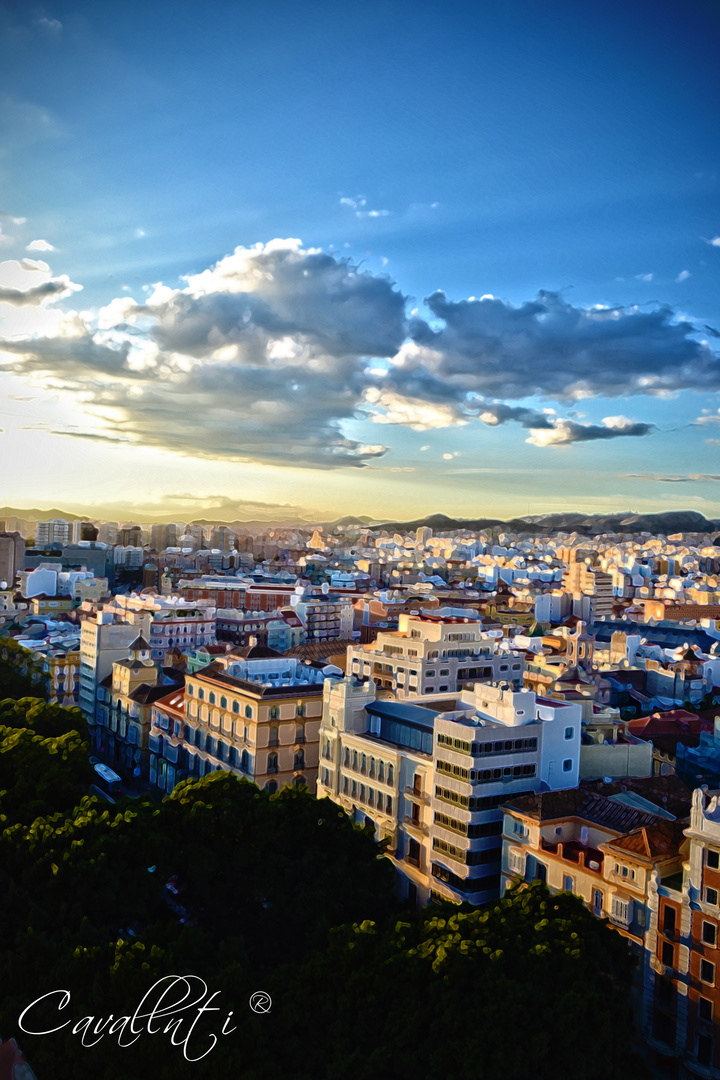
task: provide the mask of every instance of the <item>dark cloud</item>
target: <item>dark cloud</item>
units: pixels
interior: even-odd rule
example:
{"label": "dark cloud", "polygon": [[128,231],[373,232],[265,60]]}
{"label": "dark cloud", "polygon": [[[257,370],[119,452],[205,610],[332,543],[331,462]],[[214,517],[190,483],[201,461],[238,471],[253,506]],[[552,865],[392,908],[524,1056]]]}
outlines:
{"label": "dark cloud", "polygon": [[[556,293],[541,291],[536,299],[517,307],[496,298],[452,302],[440,290],[425,300],[434,317],[445,324],[438,330],[416,317],[410,324],[411,338],[421,349],[423,368],[460,391],[510,399],[542,396],[557,400],[599,395],[611,397],[689,389],[720,389],[720,359],[693,336],[697,330],[687,321],[675,322],[673,310],[664,304],[651,311],[634,308],[580,308],[567,303]],[[412,379],[414,354],[409,354],[406,375]]]}
{"label": "dark cloud", "polygon": [[647,473],[639,474],[621,474],[622,478],[636,479],[647,481],[663,483],[686,483],[706,481],[720,481],[720,474],[690,474],[682,476],[674,476],[658,475]]}
{"label": "dark cloud", "polygon": [[70,282],[69,278],[64,275],[40,285],[24,290],[0,286],[0,303],[7,303],[17,307],[29,305],[38,305],[49,299],[60,299],[68,296],[81,287]]}

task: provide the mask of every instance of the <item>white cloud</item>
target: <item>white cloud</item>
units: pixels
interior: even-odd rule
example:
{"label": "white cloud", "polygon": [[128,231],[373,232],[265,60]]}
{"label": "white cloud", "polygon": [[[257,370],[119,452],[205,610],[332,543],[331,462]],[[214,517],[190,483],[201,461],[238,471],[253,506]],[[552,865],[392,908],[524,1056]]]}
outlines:
{"label": "white cloud", "polygon": [[26,246],[26,250],[31,251],[42,251],[47,252],[57,250],[50,243],[43,239],[38,239],[31,242]]}
{"label": "white cloud", "polygon": [[691,277],[691,273],[686,270],[682,270],[675,280],[679,283],[684,281]]}
{"label": "white cloud", "polygon": [[653,273],[648,273],[642,274],[635,275],[636,279],[645,282],[649,282],[653,280]]}

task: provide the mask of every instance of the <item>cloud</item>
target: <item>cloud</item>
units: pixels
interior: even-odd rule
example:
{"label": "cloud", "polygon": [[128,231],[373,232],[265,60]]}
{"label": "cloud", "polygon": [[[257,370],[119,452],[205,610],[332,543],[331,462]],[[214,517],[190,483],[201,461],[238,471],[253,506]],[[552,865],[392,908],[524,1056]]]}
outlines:
{"label": "cloud", "polygon": [[50,36],[58,36],[62,31],[63,27],[61,22],[56,19],[44,17],[39,17],[34,20],[34,25],[42,32]]}
{"label": "cloud", "polygon": [[51,338],[5,342],[4,349],[23,358],[19,369],[52,379],[52,385],[79,393],[92,410],[110,419],[112,434],[157,447],[191,455],[323,468],[360,467],[385,453],[385,446],[347,438],[341,426],[357,416],[365,387],[364,372],[368,357],[394,355],[405,336],[404,298],[389,281],[358,270],[350,261],[301,247],[299,241],[287,240],[237,250],[204,272],[188,277],[186,289],[155,288],[144,305],[125,299],[115,303],[112,317],[95,328],[74,315],[65,334]]}
{"label": "cloud", "polygon": [[343,197],[340,198],[340,205],[346,206],[353,210],[356,217],[360,219],[365,218],[377,218],[389,216],[391,211],[384,209],[365,209],[367,205],[367,199],[363,196],[356,196],[355,198]]}
{"label": "cloud", "polygon": [[24,217],[16,217],[12,216],[9,212],[5,211],[0,211],[0,218],[8,218],[12,223],[18,225],[23,224],[28,220]]}
{"label": "cloud", "polygon": [[686,270],[682,270],[675,280],[679,283],[684,281],[691,277],[691,273]]}
{"label": "cloud", "polygon": [[[481,423],[490,429],[513,423],[525,430],[532,446],[549,447],[650,435],[654,424],[611,414],[599,422],[586,421],[570,406],[582,398],[662,395],[685,389],[720,390],[720,361],[690,322],[677,319],[671,307],[580,307],[548,292],[517,306],[486,293],[478,299],[452,301],[440,290],[426,299],[431,318],[406,312],[406,299],[390,279],[359,268],[349,259],[287,239],[238,249],[201,272],[186,277],[178,289],[155,283],[142,303],[122,294],[95,313],[60,313],[45,337],[7,336],[0,348],[14,358],[14,371],[75,396],[91,415],[103,417],[104,436],[192,456],[311,468],[363,467],[385,454],[386,446],[350,437],[348,425],[359,420],[423,431]],[[15,305],[38,303],[79,288],[61,277],[30,289],[17,288],[26,276],[20,263],[13,263],[15,274],[0,295]],[[357,209],[363,197],[342,200]]]}
{"label": "cloud", "polygon": [[655,425],[648,423],[638,423],[621,416],[604,418],[600,425],[592,424],[581,424],[568,419],[547,419],[547,426],[531,429],[531,435],[525,442],[541,447],[568,445],[574,443],[613,439],[620,437],[640,437],[650,434]]}
{"label": "cloud", "polygon": [[496,298],[452,302],[440,290],[425,300],[433,317],[444,324],[438,330],[419,317],[410,319],[409,332],[412,340],[394,360],[393,380],[398,391],[405,382],[421,381],[429,391],[431,382],[460,401],[473,394],[499,399],[519,399],[536,396],[573,401],[592,396],[620,397],[635,394],[649,395],[685,389],[720,390],[720,358],[694,336],[697,329],[685,320],[676,321],[673,310],[666,304],[650,310],[633,307],[581,307],[566,303],[558,293],[540,291],[535,300],[516,306]]}
{"label": "cloud", "polygon": [[[55,300],[67,297],[76,291],[82,290],[82,286],[72,282],[65,274],[37,286],[33,286],[27,289],[22,289],[0,286],[0,303],[6,303],[16,307],[41,304],[45,301]],[[23,269],[43,270],[40,265],[29,268],[23,265]],[[0,347],[5,348],[6,346],[0,343]],[[26,262],[30,260],[22,260]]]}
{"label": "cloud", "polygon": [[702,238],[705,242],[712,246],[720,247],[720,234],[710,239]]}
{"label": "cloud", "polygon": [[641,274],[635,275],[636,280],[639,280],[645,282],[651,282],[653,279],[653,273],[647,273],[645,274]]}
{"label": "cloud", "polygon": [[661,475],[649,473],[643,473],[639,474],[620,474],[621,478],[638,479],[651,482],[666,483],[686,483],[704,481],[720,481],[720,474],[691,474],[676,476]]}
{"label": "cloud", "polygon": [[42,251],[47,252],[56,250],[55,247],[45,240],[43,239],[32,240],[26,247],[26,250],[31,251]]}

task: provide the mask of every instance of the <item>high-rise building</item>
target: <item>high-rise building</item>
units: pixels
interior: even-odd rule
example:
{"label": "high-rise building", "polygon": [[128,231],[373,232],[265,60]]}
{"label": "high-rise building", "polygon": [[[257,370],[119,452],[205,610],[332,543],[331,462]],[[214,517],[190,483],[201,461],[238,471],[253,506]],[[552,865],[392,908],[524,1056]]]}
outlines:
{"label": "high-rise building", "polygon": [[20,532],[0,532],[0,588],[13,589],[17,575],[22,571],[24,564],[25,544]]}
{"label": "high-rise building", "polygon": [[54,543],[65,545],[70,541],[71,525],[66,519],[52,519],[44,521],[38,521],[36,531],[36,546],[38,547]]}
{"label": "high-rise building", "polygon": [[111,672],[113,662],[126,658],[129,645],[138,635],[138,628],[128,623],[117,620],[113,612],[101,610],[96,613],[94,618],[83,620],[81,627],[80,654],[80,687],[78,704],[87,717],[90,724],[94,724],[96,707],[96,694],[99,683]]}
{"label": "high-rise building", "polygon": [[497,897],[500,888],[502,813],[498,807],[511,796],[547,788],[571,788],[578,782],[581,707],[538,697],[530,691],[513,691],[507,684],[482,686],[453,696],[424,696],[401,700],[375,700],[375,685],[350,676],[325,682],[317,796],[334,799],[359,823],[373,823],[378,838],[388,840],[388,852],[398,871],[402,895],[423,904],[432,898],[479,904]]}

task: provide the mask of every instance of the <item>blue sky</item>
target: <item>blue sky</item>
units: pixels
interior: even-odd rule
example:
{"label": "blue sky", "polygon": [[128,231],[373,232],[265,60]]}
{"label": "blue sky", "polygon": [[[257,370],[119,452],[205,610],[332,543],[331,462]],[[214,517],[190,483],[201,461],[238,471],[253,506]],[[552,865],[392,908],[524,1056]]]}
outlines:
{"label": "blue sky", "polygon": [[600,9],[564,2],[409,4],[96,3],[12,4],[0,16],[0,244],[0,335],[1,453],[12,466],[3,501],[23,505],[199,511],[216,496],[238,506],[265,503],[341,512],[506,514],[560,509],[689,508],[720,515],[718,361],[720,233],[717,44],[720,13],[713,3],[606,4]]}

